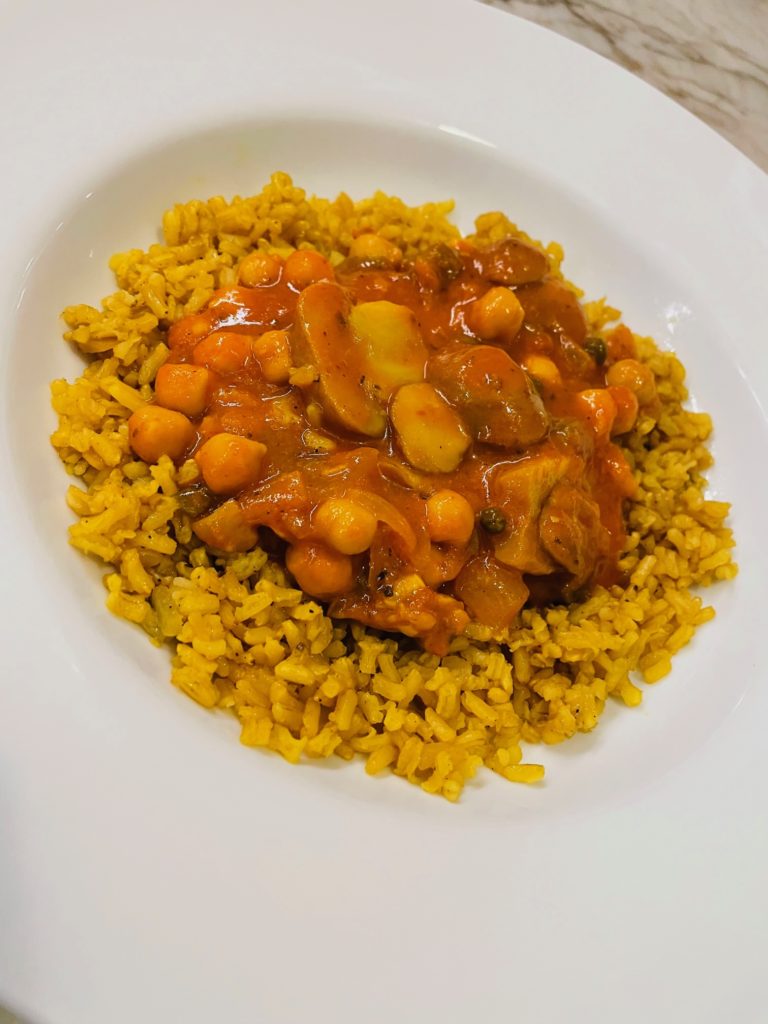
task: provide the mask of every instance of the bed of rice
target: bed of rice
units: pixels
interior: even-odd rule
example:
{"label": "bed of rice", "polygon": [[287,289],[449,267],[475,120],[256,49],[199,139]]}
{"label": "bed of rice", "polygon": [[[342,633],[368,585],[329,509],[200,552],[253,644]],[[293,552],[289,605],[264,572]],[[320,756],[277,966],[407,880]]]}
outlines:
{"label": "bed of rice", "polygon": [[[52,401],[60,423],[51,439],[74,482],[66,501],[78,518],[69,529],[72,545],[110,567],[104,578],[109,608],[173,649],[171,679],[179,689],[207,708],[227,708],[240,719],[242,743],[279,752],[287,759],[362,755],[370,775],[388,769],[428,791],[454,800],[483,763],[509,781],[537,782],[545,768],[524,758],[523,744],[557,743],[595,727],[609,697],[634,707],[643,695],[635,680],[654,684],[670,671],[672,657],[714,613],[692,589],[735,576],[732,533],[724,524],[730,506],[704,497],[711,419],[685,409],[685,370],[673,354],[659,351],[650,339],[637,338],[639,353],[655,372],[663,408],[657,421],[642,417],[625,446],[640,485],[638,498],[628,506],[628,541],[621,561],[631,580],[626,588],[599,589],[583,604],[522,612],[520,624],[500,637],[474,626],[440,659],[392,636],[329,619],[261,550],[233,556],[217,556],[199,543],[177,501],[177,489],[196,477],[195,463],[144,465],[128,449],[127,418],[152,397],[153,377],[169,353],[164,340],[168,324],[204,306],[213,289],[235,283],[238,261],[255,247],[283,252],[313,246],[339,262],[355,235],[374,229],[411,253],[459,235],[448,219],[451,202],[412,207],[381,192],[364,201],[313,199],[279,172],[257,196],[227,201],[221,197],[177,205],[163,215],[163,243],[115,255],[110,263],[119,289],[98,307],[77,304],[64,311],[68,338],[88,361],[81,378],[52,382]],[[511,223],[500,213],[488,213],[476,221],[477,237],[490,241],[509,233]],[[602,301],[586,304],[592,332],[598,333],[619,316]],[[562,252],[551,244],[552,263],[559,268]]]}

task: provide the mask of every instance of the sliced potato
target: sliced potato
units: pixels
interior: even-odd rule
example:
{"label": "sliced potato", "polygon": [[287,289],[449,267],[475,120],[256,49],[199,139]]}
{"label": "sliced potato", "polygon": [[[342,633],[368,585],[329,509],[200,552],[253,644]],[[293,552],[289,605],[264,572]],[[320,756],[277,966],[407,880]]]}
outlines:
{"label": "sliced potato", "polygon": [[361,346],[366,367],[365,374],[367,385],[374,388],[385,402],[395,389],[402,385],[423,380],[425,366],[428,354],[412,311],[404,306],[382,300],[357,304],[349,313],[349,322],[355,337]]}
{"label": "sliced potato", "polygon": [[398,443],[407,461],[416,469],[430,473],[449,473],[457,468],[470,444],[470,438],[458,414],[430,384],[423,382],[404,385],[397,392],[390,408],[390,417]]}
{"label": "sliced potato", "polygon": [[294,365],[313,365],[317,371],[317,380],[309,384],[307,390],[321,405],[325,418],[346,430],[372,437],[382,437],[387,426],[383,405],[362,387],[368,366],[363,347],[357,343],[349,326],[350,302],[344,290],[335,283],[323,281],[308,286],[302,291],[297,304],[297,328],[292,339]]}

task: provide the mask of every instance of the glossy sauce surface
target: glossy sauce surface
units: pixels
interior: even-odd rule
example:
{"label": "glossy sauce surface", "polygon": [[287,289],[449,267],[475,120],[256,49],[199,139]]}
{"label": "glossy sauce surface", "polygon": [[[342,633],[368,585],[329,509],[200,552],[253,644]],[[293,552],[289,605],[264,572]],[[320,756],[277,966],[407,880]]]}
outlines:
{"label": "glossy sauce surface", "polygon": [[[294,254],[285,261],[258,253],[240,275],[246,284],[217,292],[204,310],[173,325],[169,333],[170,359],[156,385],[158,403],[190,421],[193,431],[178,458],[195,457],[202,479],[180,495],[200,539],[217,549],[243,550],[265,540],[280,554],[302,588],[329,603],[331,614],[417,637],[428,649],[439,652],[473,619],[499,630],[511,624],[525,602],[549,602],[582,597],[592,584],[618,582],[617,557],[624,541],[622,505],[636,487],[615,437],[633,426],[640,400],[653,400],[652,374],[634,360],[631,334],[622,327],[604,339],[591,338],[576,294],[552,274],[546,253],[514,237],[482,250],[463,241],[405,263],[390,242],[365,235],[355,255],[334,269],[318,254]],[[142,458],[142,440],[138,424],[132,424],[132,445]],[[183,389],[198,389],[190,402]]]}

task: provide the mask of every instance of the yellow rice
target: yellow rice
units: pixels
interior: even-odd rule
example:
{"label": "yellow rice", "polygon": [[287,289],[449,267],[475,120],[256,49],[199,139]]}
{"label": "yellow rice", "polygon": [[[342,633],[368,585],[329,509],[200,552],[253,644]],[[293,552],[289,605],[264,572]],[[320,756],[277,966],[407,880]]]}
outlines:
{"label": "yellow rice", "polygon": [[[460,234],[448,219],[452,202],[412,207],[380,192],[365,200],[310,198],[279,172],[258,195],[178,204],[163,216],[164,243],[115,255],[110,262],[119,289],[100,306],[76,305],[65,310],[66,336],[88,360],[81,378],[52,383],[52,401],[60,423],[51,440],[75,482],[66,497],[78,520],[69,528],[72,545],[110,567],[105,579],[108,607],[173,649],[172,683],[205,707],[230,709],[241,722],[243,744],[275,750],[288,759],[363,755],[370,775],[387,770],[453,801],[483,763],[510,781],[535,782],[544,775],[544,766],[524,760],[523,744],[556,743],[594,728],[610,696],[632,707],[643,698],[637,682],[655,683],[670,671],[672,657],[714,613],[693,590],[736,575],[726,503],[705,499],[710,418],[685,409],[685,369],[673,354],[659,351],[650,339],[637,338],[640,356],[656,374],[663,409],[657,421],[642,417],[624,445],[641,487],[628,509],[628,541],[620,564],[631,578],[627,588],[599,589],[583,604],[522,612],[519,625],[500,636],[473,625],[441,659],[389,636],[327,618],[322,607],[293,587],[284,570],[261,551],[215,558],[196,539],[176,497],[178,488],[197,476],[193,461],[177,468],[166,458],[151,467],[137,460],[128,447],[127,422],[131,412],[152,398],[152,381],[169,352],[163,338],[170,323],[203,307],[214,289],[236,283],[238,261],[255,247],[280,251],[314,246],[338,263],[358,233],[375,230],[411,254]],[[513,229],[503,214],[489,213],[476,220],[477,239],[493,241]],[[592,332],[597,334],[620,315],[602,301],[586,304]],[[552,264],[558,269],[563,252],[551,244]]]}

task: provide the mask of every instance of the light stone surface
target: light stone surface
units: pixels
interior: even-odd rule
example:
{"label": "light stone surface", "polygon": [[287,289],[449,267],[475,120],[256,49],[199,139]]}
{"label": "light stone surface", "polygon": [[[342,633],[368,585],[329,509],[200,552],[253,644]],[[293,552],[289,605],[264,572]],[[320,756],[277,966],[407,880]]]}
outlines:
{"label": "light stone surface", "polygon": [[579,0],[483,0],[485,3],[540,24],[586,46],[630,70],[690,110],[733,143],[761,167],[768,172],[768,0]]}

